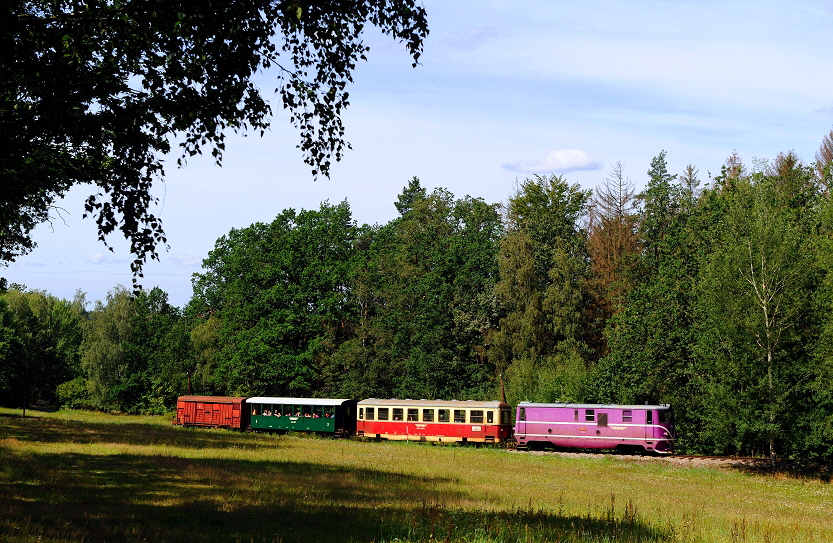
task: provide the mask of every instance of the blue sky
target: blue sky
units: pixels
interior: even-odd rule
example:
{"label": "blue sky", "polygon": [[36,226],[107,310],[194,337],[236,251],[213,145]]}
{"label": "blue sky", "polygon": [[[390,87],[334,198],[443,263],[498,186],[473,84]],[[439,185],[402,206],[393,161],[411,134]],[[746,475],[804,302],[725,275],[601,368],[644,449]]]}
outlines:
{"label": "blue sky", "polygon": [[[563,173],[569,181],[592,189],[601,183],[617,160],[639,189],[644,185],[651,158],[665,149],[672,174],[693,163],[705,184],[735,149],[747,164],[793,149],[808,164],[833,126],[833,6],[830,2],[666,1],[550,1],[504,2],[426,0],[430,32],[420,66],[413,69],[403,46],[371,30],[365,34],[371,49],[367,62],[358,66],[344,122],[353,148],[332,170],[331,179],[314,181],[295,146],[299,137],[280,110],[267,136],[230,137],[222,169],[207,158],[190,159],[186,168],[176,169],[176,156],[169,157],[167,179],[154,189],[170,249],[146,267],[143,286],[164,288],[174,305],[183,306],[191,296],[191,278],[221,235],[257,221],[269,222],[284,209],[316,209],[324,199],[334,203],[347,199],[357,223],[386,223],[397,216],[393,202],[411,177],[418,176],[426,188],[444,187],[459,197],[470,195],[492,202],[506,201],[516,181],[536,173]],[[127,244],[113,236],[111,253],[98,243],[93,220],[80,220],[89,187],[75,187],[60,205],[52,223],[39,226],[33,234],[38,248],[0,272],[6,279],[68,299],[80,288],[90,300],[102,300],[116,284],[131,285]],[[268,72],[259,79],[263,90],[275,88]]]}

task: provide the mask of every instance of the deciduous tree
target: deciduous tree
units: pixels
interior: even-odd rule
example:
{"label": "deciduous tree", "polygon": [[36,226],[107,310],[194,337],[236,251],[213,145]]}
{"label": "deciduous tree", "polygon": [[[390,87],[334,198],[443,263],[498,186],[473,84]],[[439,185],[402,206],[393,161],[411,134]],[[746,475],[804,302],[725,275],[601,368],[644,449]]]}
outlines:
{"label": "deciduous tree", "polygon": [[403,43],[417,65],[427,31],[425,10],[413,0],[352,0],[337,2],[311,2],[300,0],[183,1],[155,0],[97,0],[86,2],[55,2],[43,0],[14,0],[5,3],[0,14],[0,169],[0,261],[8,262],[32,249],[31,229],[50,218],[54,203],[76,184],[94,184],[95,190],[85,203],[86,213],[95,216],[101,241],[118,229],[129,240],[134,274],[139,274],[147,258],[157,258],[157,247],[166,242],[160,221],[152,212],[151,185],[164,175],[163,159],[175,139],[180,142],[183,158],[208,150],[219,164],[222,158],[226,132],[265,131],[270,123],[272,108],[252,78],[263,69],[277,72],[276,92],[302,137],[299,146],[314,175],[328,175],[331,159],[339,160],[347,146],[340,114],[349,103],[347,86],[358,61],[365,59],[369,48],[361,41],[364,28],[370,24]]}

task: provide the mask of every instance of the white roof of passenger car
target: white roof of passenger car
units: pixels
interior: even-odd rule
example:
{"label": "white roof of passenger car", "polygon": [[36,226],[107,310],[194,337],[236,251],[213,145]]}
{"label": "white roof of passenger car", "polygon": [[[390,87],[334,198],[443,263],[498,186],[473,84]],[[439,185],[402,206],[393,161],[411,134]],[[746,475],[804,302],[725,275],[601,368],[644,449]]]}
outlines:
{"label": "white roof of passenger car", "polygon": [[312,398],[273,397],[252,397],[247,399],[247,403],[252,404],[281,404],[285,405],[289,404],[294,405],[321,405],[328,406],[341,405],[351,399]]}

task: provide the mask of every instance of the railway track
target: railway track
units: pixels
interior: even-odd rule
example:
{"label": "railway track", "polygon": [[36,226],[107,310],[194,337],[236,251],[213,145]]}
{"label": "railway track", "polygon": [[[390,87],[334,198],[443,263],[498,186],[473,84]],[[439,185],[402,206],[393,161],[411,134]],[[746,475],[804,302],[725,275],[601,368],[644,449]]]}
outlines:
{"label": "railway track", "polygon": [[[544,455],[583,458],[603,458],[612,456],[640,461],[651,461],[664,462],[683,466],[724,467],[758,469],[762,471],[769,470],[778,470],[789,469],[793,464],[792,460],[777,460],[773,463],[770,458],[756,457],[715,456],[699,455],[669,455],[629,454],[612,451],[598,452],[582,452],[562,450],[540,450],[538,451],[522,451],[523,454]],[[506,449],[512,452],[522,452],[515,449]]]}

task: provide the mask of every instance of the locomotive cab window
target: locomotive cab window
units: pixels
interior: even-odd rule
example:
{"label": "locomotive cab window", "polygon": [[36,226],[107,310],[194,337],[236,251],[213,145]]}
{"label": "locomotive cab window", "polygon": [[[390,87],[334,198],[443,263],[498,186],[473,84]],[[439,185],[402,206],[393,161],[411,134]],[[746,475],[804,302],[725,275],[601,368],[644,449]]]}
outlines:
{"label": "locomotive cab window", "polygon": [[658,413],[658,419],[660,423],[671,423],[672,421],[672,412],[669,410],[660,410]]}
{"label": "locomotive cab window", "polygon": [[438,422],[450,422],[450,410],[448,409],[439,409],[438,412]]}
{"label": "locomotive cab window", "polygon": [[389,408],[384,408],[380,407],[379,409],[378,407],[378,420],[389,420]]}
{"label": "locomotive cab window", "polygon": [[524,421],[525,419],[525,408],[523,407],[522,406],[519,410],[519,420]]}
{"label": "locomotive cab window", "polygon": [[[483,413],[485,413],[481,410],[472,410],[470,413],[470,423],[477,423],[482,424],[483,422]],[[491,411],[489,414],[491,415]]]}
{"label": "locomotive cab window", "polygon": [[434,420],[434,410],[432,409],[423,409],[422,412],[422,418],[423,422],[433,422]]}
{"label": "locomotive cab window", "polygon": [[407,411],[407,419],[409,422],[413,422],[418,421],[418,409],[413,409],[409,408]]}
{"label": "locomotive cab window", "polygon": [[646,424],[653,424],[653,411],[649,411],[646,411]]}
{"label": "locomotive cab window", "polygon": [[585,422],[594,422],[595,420],[595,411],[592,409],[586,409],[585,412]]}
{"label": "locomotive cab window", "polygon": [[465,423],[466,421],[466,414],[465,410],[454,410],[454,422],[457,423]]}

